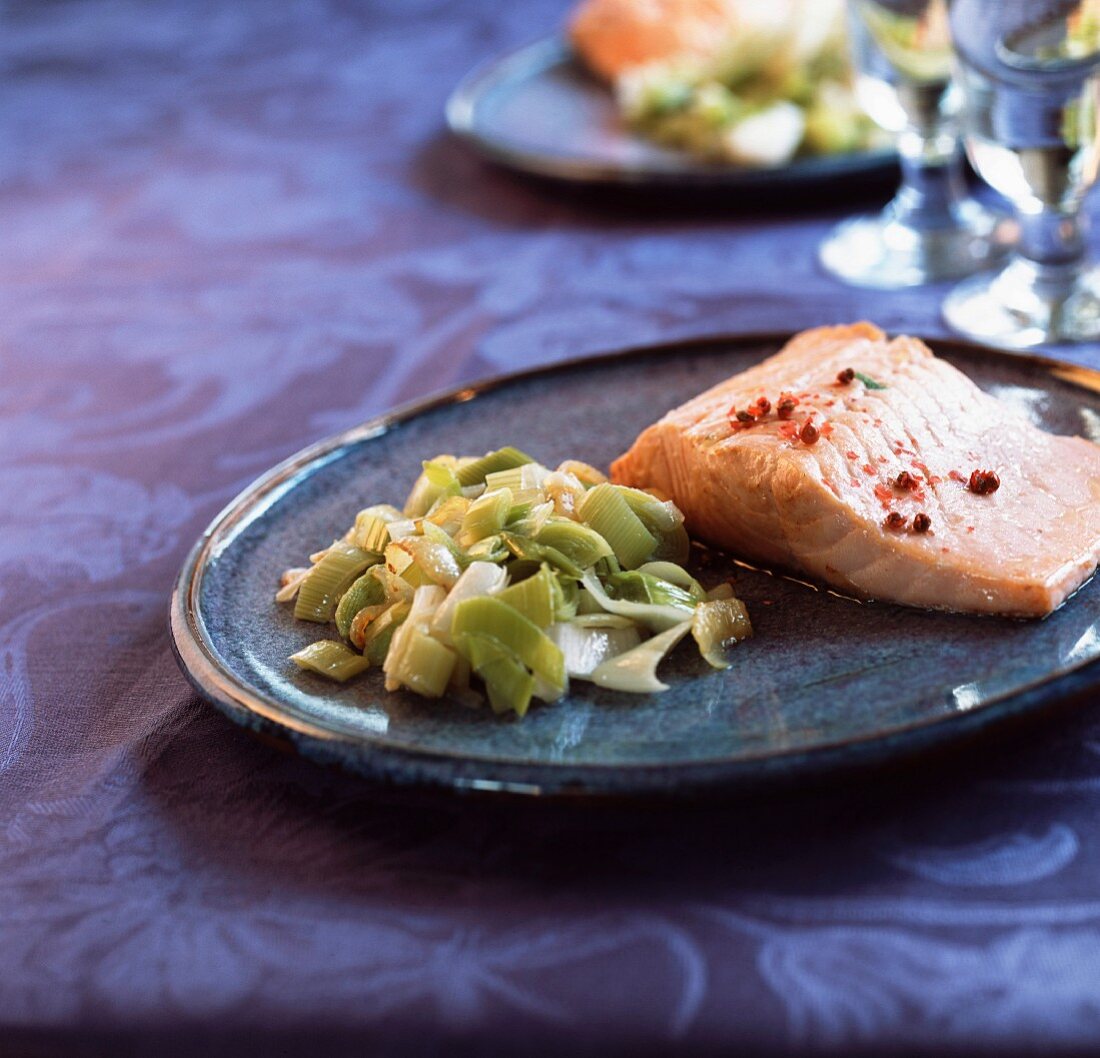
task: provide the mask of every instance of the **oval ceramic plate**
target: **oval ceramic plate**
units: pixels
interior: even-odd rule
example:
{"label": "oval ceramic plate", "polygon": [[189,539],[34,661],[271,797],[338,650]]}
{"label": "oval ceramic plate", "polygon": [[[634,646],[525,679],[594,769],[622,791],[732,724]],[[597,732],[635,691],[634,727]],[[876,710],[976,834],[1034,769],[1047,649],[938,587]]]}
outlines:
{"label": "oval ceramic plate", "polygon": [[[172,633],[181,664],[196,688],[233,719],[255,730],[283,736],[306,756],[380,779],[470,789],[563,795],[681,793],[877,759],[953,737],[1011,714],[1055,702],[1069,691],[1100,684],[1100,640],[1100,586],[1091,582],[1053,616],[1038,623],[937,613],[849,600],[765,573],[728,566],[753,618],[757,636],[737,648],[736,665],[726,672],[711,671],[690,648],[679,649],[661,668],[671,689],[661,696],[624,696],[575,681],[568,698],[552,705],[536,705],[523,721],[496,718],[490,711],[384,691],[376,671],[344,686],[298,671],[287,656],[325,632],[272,602],[280,573],[343,532],[359,507],[378,502],[401,502],[425,458],[444,452],[480,453],[513,441],[549,465],[571,456],[605,466],[663,411],[778,350],[783,338],[742,337],[689,342],[616,354],[484,383],[398,411],[305,450],[266,474],[221,513],[196,545],[179,578],[172,604]],[[1097,434],[1100,424],[1100,373],[1054,362],[1007,355],[950,342],[932,342],[939,353],[1052,432]]]}
{"label": "oval ceramic plate", "polygon": [[625,130],[609,90],[585,71],[564,42],[552,37],[524,47],[475,70],[460,84],[448,101],[446,113],[451,130],[496,162],[530,174],[578,183],[728,188],[741,191],[774,191],[843,181],[889,177],[896,169],[895,152],[879,150],[799,160],[772,170],[702,162],[687,153],[658,146]]}

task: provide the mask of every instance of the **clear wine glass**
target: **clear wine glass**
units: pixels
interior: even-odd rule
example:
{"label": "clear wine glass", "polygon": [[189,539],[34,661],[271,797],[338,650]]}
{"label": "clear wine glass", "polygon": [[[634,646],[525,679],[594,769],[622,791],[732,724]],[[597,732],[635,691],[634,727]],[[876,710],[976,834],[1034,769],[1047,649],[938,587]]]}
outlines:
{"label": "clear wine glass", "polygon": [[966,187],[956,117],[956,96],[951,89],[952,48],[945,0],[850,0],[852,51],[856,74],[856,94],[862,106],[877,124],[896,135],[903,180],[897,194],[880,215],[853,218],[839,226],[820,248],[820,260],[828,272],[853,285],[891,289],[962,277],[997,264],[1015,236],[1011,224],[970,197]]}
{"label": "clear wine glass", "polygon": [[958,55],[956,78],[964,98],[964,128],[968,155],[983,178],[1013,203],[1021,226],[1017,253],[1000,273],[967,281],[950,294],[943,307],[947,323],[964,334],[1008,348],[1025,348],[1039,344],[1100,339],[1100,273],[1087,267],[1082,202],[1100,167],[1100,1],[1092,0],[952,0],[950,14]]}

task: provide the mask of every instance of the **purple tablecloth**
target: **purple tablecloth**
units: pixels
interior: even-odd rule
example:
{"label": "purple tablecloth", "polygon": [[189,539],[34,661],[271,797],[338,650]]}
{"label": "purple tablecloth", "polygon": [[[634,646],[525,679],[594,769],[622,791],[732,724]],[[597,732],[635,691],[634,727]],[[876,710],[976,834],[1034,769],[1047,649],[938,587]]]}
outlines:
{"label": "purple tablecloth", "polygon": [[[0,28],[0,1053],[284,1054],[485,1053],[730,1053],[740,1044],[767,1050],[1077,1052],[1100,1046],[1100,715],[1072,709],[1027,733],[916,767],[903,786],[873,775],[839,790],[700,809],[551,810],[537,806],[494,807],[447,797],[406,802],[264,747],[193,696],[173,661],[166,634],[167,594],[186,549],[215,512],[259,471],[305,444],[410,397],[492,373],[630,343],[725,330],[775,329],[870,316],[889,328],[939,334],[938,290],[883,295],[844,289],[817,272],[812,250],[842,209],[756,212],[741,202],[695,214],[557,195],[487,168],[442,135],[440,111],[449,88],[475,62],[556,27],[561,0],[396,3],[120,2],[5,5]],[[1069,355],[1100,367],[1100,351],[1087,347]]]}

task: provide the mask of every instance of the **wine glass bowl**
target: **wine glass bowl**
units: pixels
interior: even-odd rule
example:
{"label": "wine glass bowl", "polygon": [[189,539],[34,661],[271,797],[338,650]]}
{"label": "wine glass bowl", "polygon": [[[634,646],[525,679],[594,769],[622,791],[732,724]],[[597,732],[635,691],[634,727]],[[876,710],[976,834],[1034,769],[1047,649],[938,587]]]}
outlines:
{"label": "wine glass bowl", "polygon": [[820,248],[820,260],[828,272],[853,285],[894,289],[965,276],[996,263],[1005,254],[1013,235],[1010,224],[967,195],[956,121],[958,97],[950,82],[953,55],[944,0],[851,0],[851,35],[856,95],[867,114],[886,131],[896,134],[903,181],[897,195],[880,215],[854,218],[841,224]]}
{"label": "wine glass bowl", "polygon": [[956,80],[964,101],[962,120],[967,151],[977,172],[1012,203],[1020,226],[1017,253],[997,275],[975,278],[959,286],[945,301],[944,316],[953,328],[969,336],[1009,348],[1023,348],[1045,343],[1100,339],[1100,274],[1088,268],[1082,203],[1100,170],[1100,2],[1087,0],[952,0],[950,10],[957,55]]}

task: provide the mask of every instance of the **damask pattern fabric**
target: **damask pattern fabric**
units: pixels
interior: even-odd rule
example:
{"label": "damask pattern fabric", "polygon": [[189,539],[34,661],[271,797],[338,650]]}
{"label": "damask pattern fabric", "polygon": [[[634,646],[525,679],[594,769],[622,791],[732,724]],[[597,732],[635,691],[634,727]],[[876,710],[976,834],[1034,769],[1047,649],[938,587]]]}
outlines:
{"label": "damask pattern fabric", "polygon": [[[257,474],[303,445],[415,396],[489,374],[632,343],[727,330],[773,330],[870,316],[888,329],[939,335],[939,289],[885,295],[842,289],[816,270],[813,249],[846,207],[793,203],[785,210],[734,200],[694,211],[559,193],[489,169],[443,135],[441,109],[449,89],[472,64],[554,29],[565,13],[561,0],[210,2],[13,3],[0,8],[0,922],[0,1053],[205,1054],[567,1053],[582,1054],[793,1052],[807,1046],[843,1053],[1075,1053],[1100,1047],[1100,717],[1086,702],[1015,738],[979,742],[949,761],[918,762],[900,783],[870,774],[840,789],[701,808],[568,809],[388,795],[262,746],[193,696],[171,657],[166,628],[168,592],[188,546],[218,509]],[[1085,346],[1066,355],[1100,368],[1100,349]]]}

